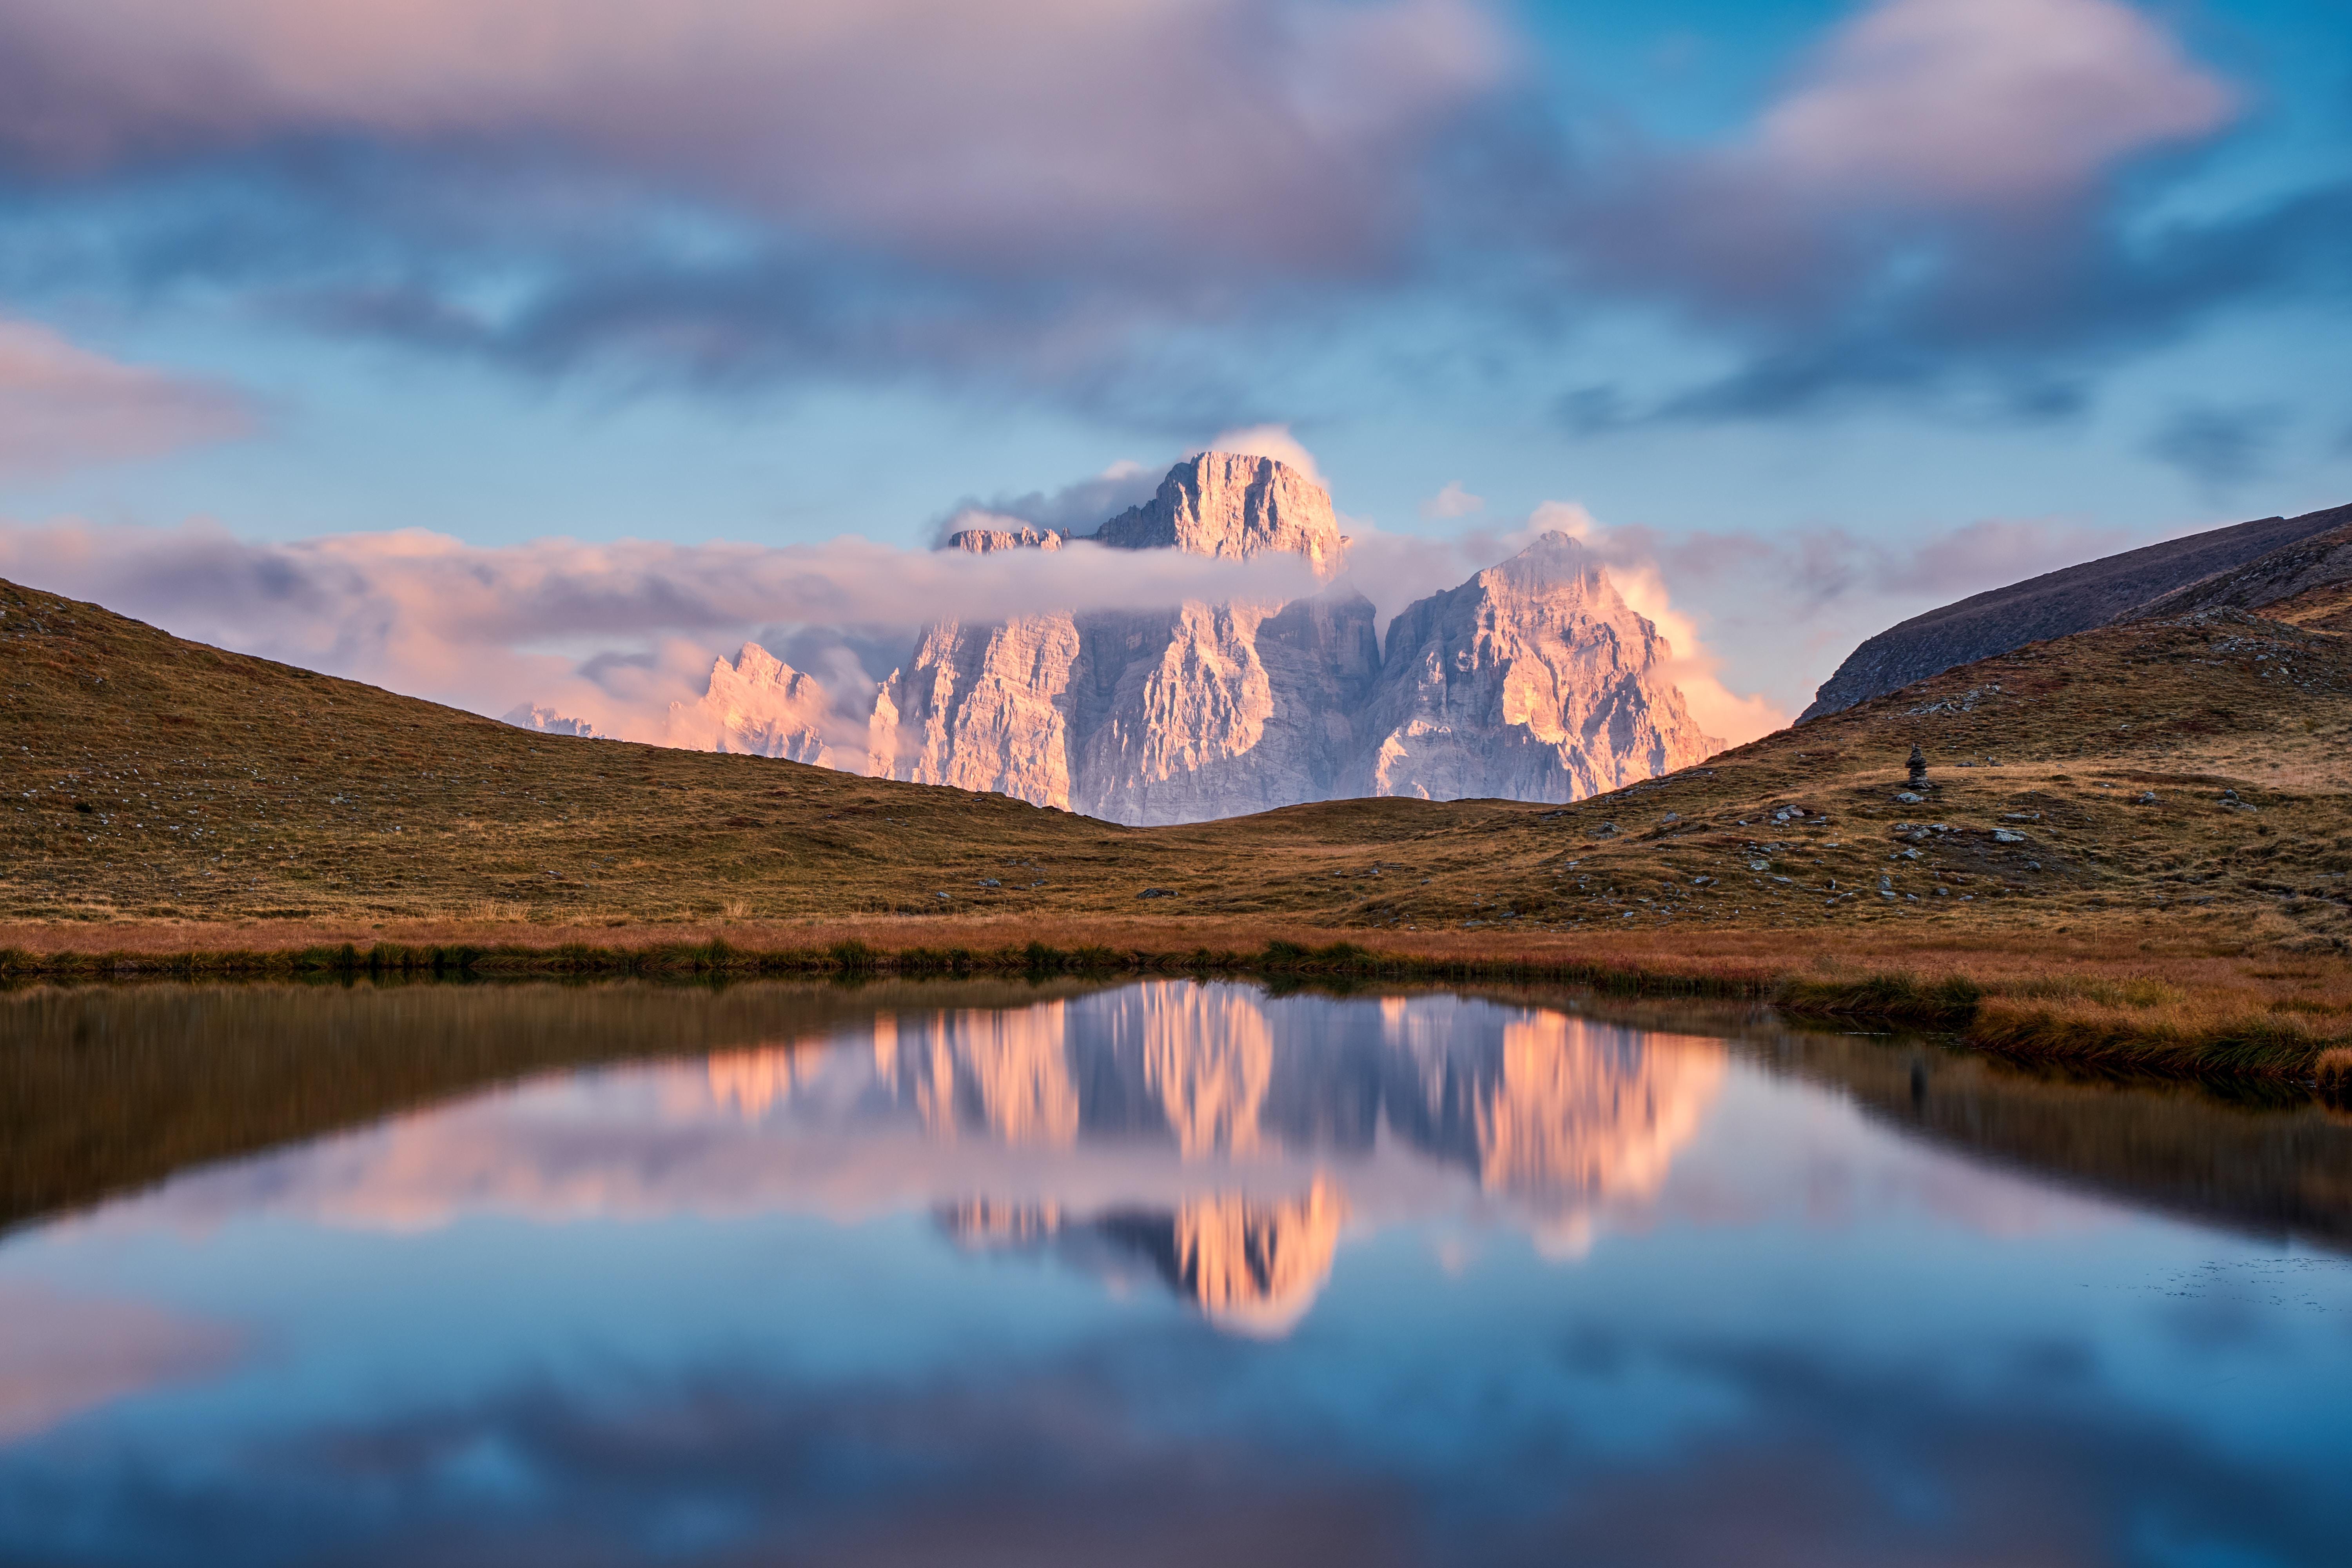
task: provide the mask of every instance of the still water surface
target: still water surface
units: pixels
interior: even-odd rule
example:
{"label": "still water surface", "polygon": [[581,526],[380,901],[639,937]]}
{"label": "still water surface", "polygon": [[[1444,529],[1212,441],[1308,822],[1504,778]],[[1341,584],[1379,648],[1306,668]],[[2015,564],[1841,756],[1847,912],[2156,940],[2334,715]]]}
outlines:
{"label": "still water surface", "polygon": [[1920,1043],[1790,1033],[1760,1018],[1595,1016],[1528,994],[1274,995],[1247,985],[1156,982],[1117,988],[982,986],[39,991],[0,999],[0,1562],[55,1563],[2314,1564],[2352,1562],[2352,1124],[2315,1105],[2231,1106],[2188,1089],[2053,1083]]}

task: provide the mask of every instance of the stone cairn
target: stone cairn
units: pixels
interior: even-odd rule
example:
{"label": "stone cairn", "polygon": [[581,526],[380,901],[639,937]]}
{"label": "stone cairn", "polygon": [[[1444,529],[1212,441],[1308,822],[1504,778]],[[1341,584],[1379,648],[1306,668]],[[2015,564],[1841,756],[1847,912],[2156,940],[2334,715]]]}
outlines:
{"label": "stone cairn", "polygon": [[1915,743],[1911,748],[1907,763],[1908,773],[1908,785],[1911,790],[1923,792],[1930,787],[1927,763],[1918,745]]}

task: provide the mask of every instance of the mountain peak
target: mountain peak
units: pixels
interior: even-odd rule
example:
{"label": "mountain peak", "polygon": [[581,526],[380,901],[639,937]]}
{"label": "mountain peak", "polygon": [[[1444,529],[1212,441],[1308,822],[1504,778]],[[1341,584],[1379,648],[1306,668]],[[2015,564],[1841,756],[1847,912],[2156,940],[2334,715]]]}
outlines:
{"label": "mountain peak", "polygon": [[833,765],[833,753],[824,735],[830,703],[821,685],[755,642],[746,642],[732,663],[721,657],[714,661],[706,695],[694,703],[672,703],[668,720],[669,743]]}
{"label": "mountain peak", "polygon": [[1152,500],[1108,520],[1092,537],[1101,543],[1125,549],[1173,548],[1210,556],[1246,558],[1275,551],[1305,555],[1319,572],[1336,564],[1343,545],[1327,489],[1274,458],[1206,450],[1172,466]]}
{"label": "mountain peak", "polygon": [[949,535],[940,548],[981,554],[1004,550],[1030,548],[1052,551],[1060,549],[1067,537],[1061,530],[1039,528],[1007,518],[1000,521],[1003,526],[976,526],[960,530]]}

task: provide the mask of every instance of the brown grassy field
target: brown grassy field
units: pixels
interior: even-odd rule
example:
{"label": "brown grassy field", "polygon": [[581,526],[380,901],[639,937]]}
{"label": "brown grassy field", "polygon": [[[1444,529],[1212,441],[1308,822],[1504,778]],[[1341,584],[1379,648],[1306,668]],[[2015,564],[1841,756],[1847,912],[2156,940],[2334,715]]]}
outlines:
{"label": "brown grassy field", "polygon": [[[1329,803],[1199,826],[1129,829],[986,795],[857,778],[782,762],[544,736],[360,685],[187,643],[93,606],[0,584],[0,942],[36,970],[51,955],[217,952],[379,943],[637,949],[723,940],[740,949],[818,952],[848,940],[887,952],[1090,948],[1152,960],[1339,941],[1427,966],[1528,965],[1864,1006],[1873,977],[1961,978],[1984,989],[1969,1032],[1985,1045],[2170,1065],[2210,1059],[2308,1076],[2329,1049],[2352,1047],[2352,829],[2344,753],[2352,725],[2351,597],[2326,588],[2264,612],[2105,629],[1987,661],[1711,759],[1706,765],[1570,806],[1382,800]],[[1914,742],[1932,766],[1923,798],[1900,800]]]}

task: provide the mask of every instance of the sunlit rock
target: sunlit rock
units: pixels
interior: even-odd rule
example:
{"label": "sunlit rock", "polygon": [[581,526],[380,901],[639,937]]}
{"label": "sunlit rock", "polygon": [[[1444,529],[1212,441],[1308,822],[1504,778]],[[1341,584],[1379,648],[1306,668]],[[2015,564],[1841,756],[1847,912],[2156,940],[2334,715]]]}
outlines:
{"label": "sunlit rock", "polygon": [[824,689],[814,678],[789,666],[755,643],[746,643],[732,663],[723,658],[714,661],[706,695],[695,703],[672,703],[667,721],[668,743],[691,748],[780,758],[827,766],[840,765],[824,731],[831,704]]}
{"label": "sunlit rock", "polygon": [[1345,794],[1564,802],[1601,793],[1699,762],[1721,746],[1701,731],[1665,671],[1672,651],[1654,626],[1628,606],[1589,549],[1556,531],[1463,585],[1409,605],[1390,626],[1377,690],[1362,725],[1360,758]]}

